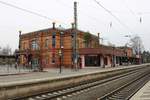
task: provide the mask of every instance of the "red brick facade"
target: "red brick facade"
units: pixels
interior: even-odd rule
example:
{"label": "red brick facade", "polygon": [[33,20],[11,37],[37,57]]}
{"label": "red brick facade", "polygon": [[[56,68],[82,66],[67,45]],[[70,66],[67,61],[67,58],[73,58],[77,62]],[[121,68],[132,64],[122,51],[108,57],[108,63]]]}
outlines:
{"label": "red brick facade", "polygon": [[[65,29],[67,30],[56,28],[53,25],[53,28],[46,29],[28,33],[20,35],[20,60],[20,64],[26,64],[30,62],[32,62],[33,67],[36,67],[37,65],[43,68],[45,68],[58,67],[60,63],[60,54],[61,52],[62,60],[62,65],[67,68],[69,68],[71,67],[73,62],[72,58],[73,50],[73,33],[77,33],[77,46],[79,54],[80,59],[81,57],[82,67],[83,67],[91,64],[86,64],[87,61],[86,60],[92,61],[93,62],[92,66],[95,63],[95,66],[102,66],[106,64],[111,66],[114,59],[118,59],[117,61],[119,65],[119,61],[120,63],[119,57],[126,57],[126,53],[127,51],[127,56],[130,57],[132,56],[132,50],[128,49],[125,53],[125,50],[123,49],[112,47],[104,46],[99,44],[99,39],[97,36],[93,35],[92,34],[90,40],[89,45],[88,49],[85,44],[84,35],[87,32],[79,31],[81,30],[69,29]],[[87,56],[89,58],[84,58]],[[99,58],[95,58],[96,57],[97,57]],[[29,56],[30,54],[30,58]],[[90,56],[91,54],[91,58]]]}

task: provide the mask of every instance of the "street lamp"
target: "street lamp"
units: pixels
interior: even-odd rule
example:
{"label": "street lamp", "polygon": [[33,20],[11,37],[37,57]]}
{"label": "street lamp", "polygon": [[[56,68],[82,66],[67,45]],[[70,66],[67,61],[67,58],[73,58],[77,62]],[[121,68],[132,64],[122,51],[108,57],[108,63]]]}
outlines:
{"label": "street lamp", "polygon": [[60,32],[60,48],[58,54],[59,52],[59,57],[60,65],[60,69],[59,73],[63,72],[62,71],[62,58],[63,52],[62,54],[63,46],[63,42],[62,37],[64,33],[65,32]]}
{"label": "street lamp", "polygon": [[115,47],[113,45],[113,67],[115,67],[116,63],[115,65],[116,61],[114,60],[116,60],[115,56],[116,58],[115,53]]}

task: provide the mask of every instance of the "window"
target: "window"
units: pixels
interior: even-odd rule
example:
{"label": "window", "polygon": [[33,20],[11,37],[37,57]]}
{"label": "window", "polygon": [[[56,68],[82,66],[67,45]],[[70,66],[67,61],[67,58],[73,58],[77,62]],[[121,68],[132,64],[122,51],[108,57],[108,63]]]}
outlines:
{"label": "window", "polygon": [[78,49],[80,45],[79,44],[79,39],[77,39],[77,45],[76,43],[77,47]]}
{"label": "window", "polygon": [[56,33],[52,33],[52,47],[55,48],[56,42]]}
{"label": "window", "polygon": [[38,49],[38,45],[37,40],[33,40],[31,46],[33,50],[37,50]]}
{"label": "window", "polygon": [[22,50],[26,49],[25,48],[25,42],[23,42],[22,46]]}
{"label": "window", "polygon": [[60,32],[60,45],[62,49],[64,43],[63,42],[63,36],[64,32]]}
{"label": "window", "polygon": [[45,47],[48,48],[49,44],[49,39],[46,39],[45,42]]}
{"label": "window", "polygon": [[55,63],[55,52],[56,40],[56,33],[54,31],[52,34],[52,50],[53,48],[52,55],[52,63]]}
{"label": "window", "polygon": [[52,57],[52,62],[54,65],[55,61],[55,54],[53,52]]}
{"label": "window", "polygon": [[32,58],[32,67],[35,69],[39,67],[39,59],[38,58],[34,58],[33,60]]}
{"label": "window", "polygon": [[48,57],[46,57],[45,62],[47,64],[49,64],[49,60]]}

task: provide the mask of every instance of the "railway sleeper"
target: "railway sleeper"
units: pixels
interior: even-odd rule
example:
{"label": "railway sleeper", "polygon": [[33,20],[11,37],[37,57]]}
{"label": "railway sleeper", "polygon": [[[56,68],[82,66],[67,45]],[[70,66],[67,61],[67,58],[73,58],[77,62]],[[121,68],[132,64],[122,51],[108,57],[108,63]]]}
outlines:
{"label": "railway sleeper", "polygon": [[124,100],[124,97],[108,97],[108,100]]}
{"label": "railway sleeper", "polygon": [[125,98],[125,96],[123,95],[118,95],[120,96],[116,95],[112,95],[111,97],[119,99]]}

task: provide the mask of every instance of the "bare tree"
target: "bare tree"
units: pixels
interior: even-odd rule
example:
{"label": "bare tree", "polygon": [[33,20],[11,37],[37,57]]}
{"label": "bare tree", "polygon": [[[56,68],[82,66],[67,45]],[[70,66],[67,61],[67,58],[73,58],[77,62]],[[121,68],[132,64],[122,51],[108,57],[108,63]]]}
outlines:
{"label": "bare tree", "polygon": [[148,51],[143,51],[142,55],[141,53],[142,58],[142,62],[145,63],[150,63],[150,52]]}
{"label": "bare tree", "polygon": [[142,53],[144,49],[144,45],[143,44],[140,36],[137,35],[135,36],[134,37],[130,39],[131,48],[133,49],[133,53],[138,55],[138,54]]}

